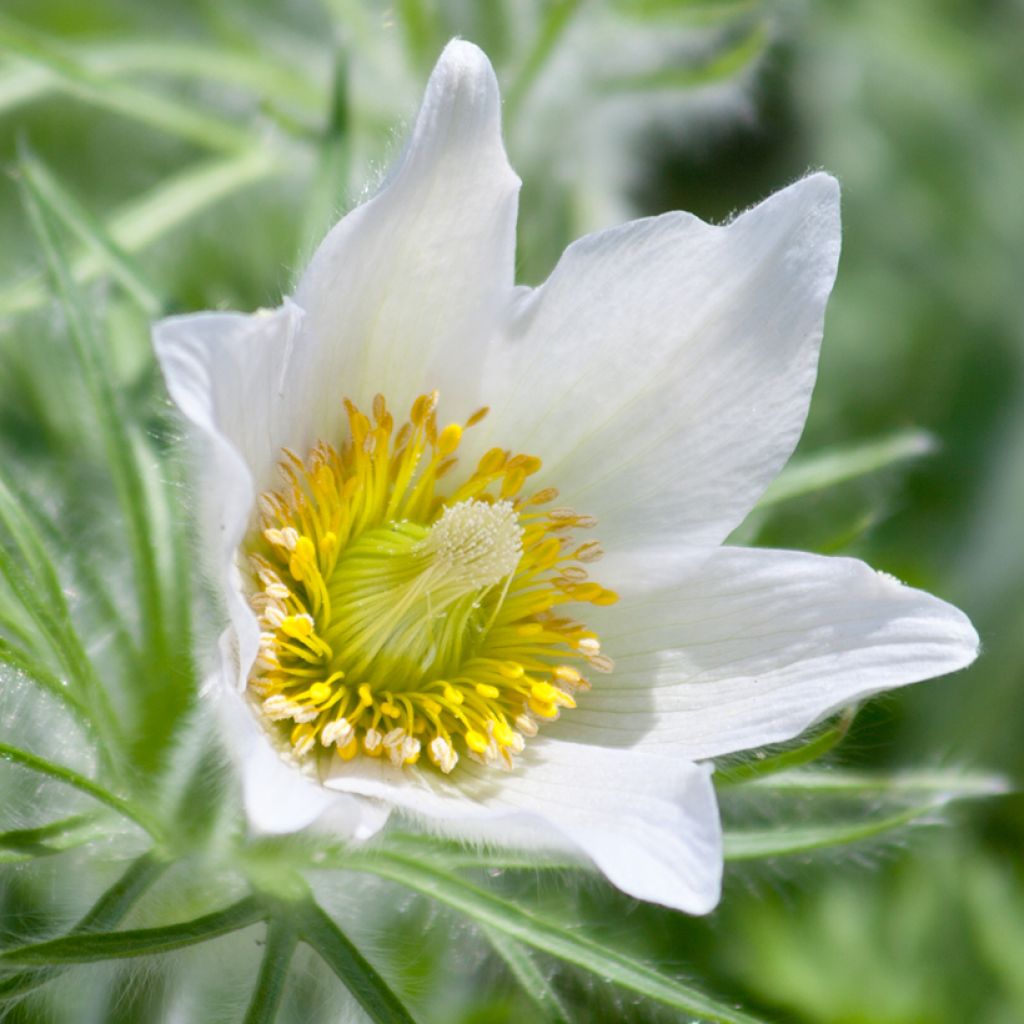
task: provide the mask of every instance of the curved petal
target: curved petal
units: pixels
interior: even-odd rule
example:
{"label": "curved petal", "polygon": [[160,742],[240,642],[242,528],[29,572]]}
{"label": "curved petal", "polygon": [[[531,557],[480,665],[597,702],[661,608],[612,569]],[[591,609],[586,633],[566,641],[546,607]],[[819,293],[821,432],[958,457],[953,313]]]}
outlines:
{"label": "curved petal", "polygon": [[979,640],[967,617],[953,606],[851,559],[758,549],[722,548],[674,585],[635,589],[598,624],[604,647],[616,660],[616,670],[580,699],[580,707],[557,723],[559,738],[652,750],[692,759],[708,758],[792,738],[820,719],[850,703],[885,690],[955,671],[975,660]]}
{"label": "curved petal", "polygon": [[235,640],[222,642],[226,673],[241,688],[258,646],[258,629],[253,615],[242,596],[234,558],[247,530],[257,487],[269,483],[285,440],[294,430],[294,404],[282,400],[287,368],[302,326],[302,310],[288,301],[278,309],[249,315],[212,313],[169,318],[154,327],[154,345],[170,395],[183,414],[200,433],[196,447],[200,562],[223,589]]}
{"label": "curved petal", "polygon": [[501,773],[463,758],[457,769],[458,779],[439,778],[434,772],[397,769],[385,761],[362,758],[340,766],[326,783],[333,789],[387,800],[423,820],[440,832],[472,840],[526,848],[567,849],[585,854],[616,887],[637,898],[693,913],[708,913],[719,900],[722,865],[721,832],[709,767],[639,752],[535,740],[511,773]]}
{"label": "curved petal", "polygon": [[247,817],[254,830],[261,833],[278,834],[296,832],[316,822],[334,833],[362,840],[370,837],[384,825],[389,811],[376,802],[328,790],[279,756],[256,720],[244,697],[218,677],[206,688],[205,699],[214,701],[228,751],[237,766],[241,779],[243,800]]}
{"label": "curved petal", "polygon": [[742,520],[791,453],[802,430],[815,377],[826,301],[835,275],[839,251],[838,186],[832,177],[817,173],[785,189],[725,226],[711,226],[688,214],[672,213],[588,236],[568,248],[546,284],[519,300],[504,343],[494,346],[484,386],[493,411],[481,442],[514,447],[544,459],[543,483],[556,486],[569,503],[598,517],[607,544],[650,544],[670,537],[675,544],[717,544]]}
{"label": "curved petal", "polygon": [[302,439],[305,446],[340,429],[342,396],[368,407],[374,394],[381,391],[398,414],[405,415],[417,394],[440,388],[445,416],[463,416],[478,406],[478,365],[486,342],[495,329],[498,307],[507,302],[513,283],[515,225],[519,180],[508,165],[501,138],[500,99],[494,74],[484,54],[472,44],[455,40],[445,48],[429,80],[425,97],[406,149],[378,194],[343,218],[320,245],[299,285],[295,299],[307,312],[310,343],[304,350],[292,385],[312,414],[315,431]]}

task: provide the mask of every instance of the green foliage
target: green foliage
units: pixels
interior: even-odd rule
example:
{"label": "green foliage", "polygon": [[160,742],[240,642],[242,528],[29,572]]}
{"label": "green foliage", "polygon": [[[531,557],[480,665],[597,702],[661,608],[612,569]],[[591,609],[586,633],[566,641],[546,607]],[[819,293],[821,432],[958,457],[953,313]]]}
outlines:
{"label": "green foliage", "polygon": [[[891,840],[957,813],[950,804],[1000,790],[989,776],[957,769],[895,770],[889,754],[990,765],[1018,778],[1023,765],[1014,714],[1023,669],[1019,457],[1024,450],[1024,309],[1016,278],[1024,229],[1017,200],[1024,105],[1014,63],[1021,18],[1010,6],[949,3],[945,22],[925,3],[824,4],[788,20],[750,0],[476,3],[430,0],[171,5],[13,1],[0,19],[0,111],[13,178],[0,197],[5,246],[0,287],[0,834],[0,1018],[77,1020],[80,979],[96,979],[95,1020],[155,1021],[182,991],[195,992],[210,1020],[338,1020],[342,988],[372,1021],[682,1019],[870,1024],[983,1020],[1006,1024],[1023,1016],[1020,872],[1005,856],[1024,836],[1024,810],[1005,796],[954,839],[896,847]],[[835,719],[802,743],[717,767],[731,883],[722,916],[708,925],[626,900],[569,859],[471,848],[393,829],[373,849],[350,849],[323,837],[249,838],[221,751],[192,712],[211,636],[195,634],[203,587],[191,564],[187,479],[150,352],[145,319],[170,310],[274,303],[321,232],[381,163],[441,44],[455,33],[485,44],[503,82],[510,153],[525,180],[519,272],[537,281],[570,239],[627,207],[630,184],[646,206],[677,205],[720,216],[818,163],[838,172],[846,187],[846,252],[828,329],[821,384],[804,447],[737,536],[742,541],[850,551],[967,604],[987,639],[990,655],[968,680]],[[213,940],[253,987],[233,993],[188,953]],[[891,860],[878,874],[821,871],[852,845]],[[450,980],[451,960],[472,950],[500,972]],[[326,874],[355,894],[351,920],[328,908]],[[152,983],[99,965],[145,957]]]}

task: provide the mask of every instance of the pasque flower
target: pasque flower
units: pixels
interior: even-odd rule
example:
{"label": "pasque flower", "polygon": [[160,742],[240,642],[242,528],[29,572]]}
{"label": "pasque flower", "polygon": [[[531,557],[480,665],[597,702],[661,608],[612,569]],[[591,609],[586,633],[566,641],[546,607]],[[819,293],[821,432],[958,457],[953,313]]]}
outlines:
{"label": "pasque flower", "polygon": [[959,610],[849,559],[722,546],[790,455],[805,420],[840,239],[837,184],[826,174],[812,174],[721,227],[676,212],[593,234],[570,246],[547,281],[535,290],[513,286],[517,180],[503,153],[497,83],[481,51],[455,41],[441,55],[404,153],[376,195],[344,217],[322,242],[290,300],[256,314],[208,313],[167,319],[156,328],[156,347],[170,393],[198,437],[200,550],[230,619],[206,697],[219,705],[225,737],[238,756],[248,814],[258,830],[287,832],[320,822],[365,838],[397,807],[448,834],[499,844],[576,851],[627,894],[688,911],[705,912],[718,901],[722,856],[711,759],[790,738],[851,700],[960,668],[976,656],[977,635]]}

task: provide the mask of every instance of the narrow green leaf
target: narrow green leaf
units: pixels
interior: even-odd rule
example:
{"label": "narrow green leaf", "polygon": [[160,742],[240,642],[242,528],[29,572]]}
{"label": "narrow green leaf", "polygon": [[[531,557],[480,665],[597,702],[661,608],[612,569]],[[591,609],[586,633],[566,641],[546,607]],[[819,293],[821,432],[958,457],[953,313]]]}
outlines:
{"label": "narrow green leaf", "polygon": [[729,786],[747,782],[810,763],[829,752],[845,738],[858,711],[855,706],[844,710],[833,723],[803,744],[757,760],[739,762],[733,765],[722,765],[715,770],[714,780],[717,786]]}
{"label": "narrow green leaf", "polygon": [[[82,596],[83,603],[87,602],[95,615],[111,632],[114,647],[119,655],[134,666],[135,671],[142,669],[136,640],[131,634],[123,615],[115,603],[104,578],[98,573],[92,559],[90,546],[83,544],[67,544],[67,535],[56,523],[49,512],[25,489],[16,488],[13,481],[4,482],[0,477],[0,489],[7,486],[27,520],[37,532],[39,546],[44,552],[64,550],[70,560],[74,581]],[[64,603],[63,588],[59,600]]]}
{"label": "narrow green leaf", "polygon": [[44,689],[65,704],[83,721],[88,721],[88,711],[77,695],[70,690],[66,683],[51,672],[39,661],[0,637],[0,663],[8,665]]}
{"label": "narrow green leaf", "polygon": [[[4,545],[0,542],[0,575],[7,583],[13,596],[46,641],[77,689],[65,703],[70,708],[93,704],[88,713],[81,716],[83,723],[104,739],[104,755],[113,763],[113,752],[116,745],[117,725],[105,696],[92,670],[92,666],[70,621],[63,595],[49,592],[48,575],[41,582],[29,574]],[[0,481],[0,519],[20,543],[19,547],[30,567],[35,564],[32,530],[13,516],[13,508],[1,499],[7,493]],[[4,628],[21,640],[25,648],[34,648],[34,639],[15,621],[4,616],[1,621]],[[45,670],[36,679],[58,696],[63,688]],[[19,658],[13,647],[9,647],[12,657]]]}
{"label": "narrow green leaf", "polygon": [[[170,40],[129,39],[98,43],[90,40],[66,48],[70,56],[98,77],[118,77],[138,73],[171,75],[189,79],[216,81],[248,89],[259,95],[314,111],[321,105],[321,92],[314,82],[302,75],[295,67],[275,60],[265,48],[256,53]],[[42,66],[25,64],[0,74],[0,112],[43,97],[56,87],[55,76]]]}
{"label": "narrow green leaf", "polygon": [[831,771],[790,771],[754,781],[751,786],[761,789],[804,795],[843,796],[876,798],[880,796],[907,798],[930,796],[943,802],[959,799],[995,796],[1008,792],[1006,781],[998,776],[951,771],[903,772],[891,775],[874,775],[837,770]]}
{"label": "narrow green leaf", "polygon": [[258,900],[250,896],[224,909],[187,922],[152,928],[109,932],[84,932],[9,950],[0,955],[0,962],[46,966],[138,957],[168,952],[204,942],[243,929],[264,919],[265,910]]}
{"label": "narrow green leaf", "polygon": [[481,926],[492,947],[505,963],[522,990],[535,1006],[539,1015],[537,1021],[546,1021],[550,1024],[571,1024],[572,1019],[569,1009],[549,981],[535,963],[530,955],[521,945],[504,934],[488,926]]}
{"label": "narrow green leaf", "polygon": [[407,50],[413,67],[420,71],[428,70],[432,62],[436,57],[435,48],[435,27],[434,20],[424,0],[397,0],[397,10],[404,32]]}
{"label": "narrow green leaf", "polygon": [[109,825],[98,824],[96,815],[81,814],[67,817],[36,828],[12,830],[0,834],[0,864],[22,863],[42,857],[55,855],[88,843],[109,831]]}
{"label": "narrow green leaf", "polygon": [[733,78],[755,62],[765,51],[769,42],[769,34],[764,24],[759,22],[748,31],[717,50],[705,59],[695,63],[670,66],[639,74],[618,76],[606,79],[601,84],[601,88],[608,92],[629,92],[682,89],[692,89],[717,83]]}
{"label": "narrow green leaf", "polygon": [[41,596],[59,615],[67,617],[67,605],[57,568],[31,514],[25,509],[24,504],[4,477],[0,475],[0,521],[32,576],[36,586],[41,592]]}
{"label": "narrow green leaf", "polygon": [[65,312],[68,336],[100,429],[107,461],[127,523],[133,556],[133,566],[149,648],[156,663],[163,663],[167,644],[161,583],[144,484],[130,430],[104,360],[104,354],[82,302],[49,217],[51,209],[47,196],[36,187],[30,175],[26,174],[22,189],[28,214],[45,255],[55,288]]}
{"label": "narrow green leaf", "polygon": [[108,889],[101,896],[75,927],[74,931],[105,931],[119,924],[139,899],[154,883],[170,864],[164,857],[153,851],[149,851],[134,860],[122,876]]}
{"label": "narrow green leaf", "polygon": [[311,902],[297,907],[297,924],[302,939],[313,948],[344,984],[366,1013],[375,1024],[413,1024],[414,1019],[384,980],[327,914],[316,904]]}
{"label": "narrow green leaf", "polygon": [[444,872],[392,854],[379,853],[362,859],[351,859],[350,869],[370,872],[390,879],[464,913],[475,921],[536,949],[583,968],[613,983],[713,1024],[760,1024],[756,1018],[719,1002],[618,951],[602,945],[566,928],[545,920],[515,904],[502,899]]}
{"label": "narrow green leaf", "polygon": [[641,22],[653,22],[659,24],[675,21],[681,21],[688,24],[738,18],[756,12],[762,5],[762,0],[612,0],[612,8],[617,14]]}
{"label": "narrow green leaf", "polygon": [[[269,149],[253,149],[240,154],[202,163],[166,180],[145,195],[122,206],[101,229],[125,253],[139,252],[235,192],[283,170],[286,164]],[[37,308],[49,299],[43,275],[31,274],[0,291],[0,316],[10,316]],[[71,262],[73,280],[81,284],[92,280],[104,271],[105,264],[94,252],[85,251]]]}
{"label": "narrow green leaf", "polygon": [[897,813],[864,821],[778,827],[774,829],[726,832],[724,836],[725,859],[729,861],[742,861],[802,854],[826,848],[850,844],[873,838],[906,825],[935,811],[941,804],[936,801],[902,810]]}
{"label": "narrow green leaf", "polygon": [[326,231],[338,216],[341,206],[347,199],[350,118],[348,86],[348,68],[344,52],[339,50],[336,55],[332,85],[332,97],[330,117],[319,143],[317,164],[306,205],[302,235],[302,250],[300,264],[305,263]]}
{"label": "narrow green leaf", "polygon": [[61,782],[86,794],[114,810],[124,817],[133,821],[155,837],[159,835],[160,830],[158,824],[145,813],[104,787],[69,768],[44,759],[20,749],[0,742],[0,759],[14,763]]}
{"label": "narrow green leaf", "polygon": [[761,498],[758,508],[766,508],[794,498],[822,491],[853,479],[880,471],[905,461],[923,456],[936,450],[934,438],[926,432],[918,430],[900,431],[888,437],[794,459],[784,469]]}
{"label": "narrow green leaf", "polygon": [[0,16],[0,46],[21,58],[44,68],[53,75],[55,84],[70,94],[168,133],[212,149],[234,151],[250,147],[253,136],[229,120],[221,119],[170,99],[161,93],[97,74],[75,58],[56,41],[46,35],[5,16]]}
{"label": "narrow green leaf", "polygon": [[512,123],[534,83],[542,70],[580,5],[581,0],[552,0],[547,5],[540,28],[519,72],[505,93],[504,104],[504,116],[508,124]]}
{"label": "narrow green leaf", "polygon": [[[133,861],[123,875],[109,888],[100,897],[69,933],[71,935],[91,931],[102,931],[116,927],[135,904],[167,867],[168,862],[150,850]],[[0,979],[0,1000],[22,995],[41,986],[62,973],[62,968],[33,968]]]}
{"label": "narrow green leaf", "polygon": [[91,250],[104,262],[111,273],[149,318],[157,317],[164,308],[164,302],[155,286],[148,281],[144,271],[110,236],[104,227],[64,189],[52,173],[34,153],[23,148],[20,165],[21,171],[27,176],[38,195],[44,199],[53,213]]}
{"label": "narrow green leaf", "polygon": [[286,983],[289,967],[298,937],[289,921],[273,918],[268,922],[265,948],[255,988],[243,1024],[274,1024]]}

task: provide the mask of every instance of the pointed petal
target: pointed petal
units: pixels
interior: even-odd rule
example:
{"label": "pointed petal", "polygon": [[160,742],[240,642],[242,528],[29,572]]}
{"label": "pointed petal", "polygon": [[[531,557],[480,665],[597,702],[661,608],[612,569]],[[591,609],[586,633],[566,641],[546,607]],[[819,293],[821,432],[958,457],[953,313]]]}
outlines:
{"label": "pointed petal", "polygon": [[612,883],[630,896],[693,913],[706,913],[719,901],[722,861],[720,824],[709,769],[680,759],[536,739],[510,774],[463,759],[449,781],[428,770],[395,769],[385,761],[361,758],[338,768],[327,784],[335,789],[386,799],[447,834],[472,840],[527,848],[575,850],[587,856]]}
{"label": "pointed petal", "polygon": [[802,430],[815,377],[826,300],[833,283],[839,251],[838,187],[831,177],[817,173],[781,191],[726,226],[711,226],[687,214],[673,213],[592,235],[570,246],[545,285],[520,299],[505,342],[496,346],[487,368],[486,391],[493,411],[483,441],[536,454],[544,460],[543,483],[556,486],[567,503],[597,516],[608,544],[653,543],[665,538],[689,544],[717,544],[742,520],[791,453]]}
{"label": "pointed petal", "polygon": [[500,99],[492,67],[477,46],[455,40],[445,48],[430,79],[423,103],[405,151],[378,194],[345,217],[328,235],[315,254],[297,289],[296,301],[306,310],[311,341],[293,385],[312,411],[322,437],[340,423],[340,399],[345,395],[366,406],[379,391],[402,416],[419,393],[441,389],[444,415],[460,416],[476,408],[477,367],[484,344],[495,328],[498,305],[507,302],[513,283],[515,221],[519,180],[508,165],[501,138]]}
{"label": "pointed petal", "polygon": [[241,689],[257,650],[258,630],[254,616],[243,598],[234,557],[248,527],[257,488],[269,486],[284,443],[295,431],[296,404],[281,400],[289,362],[301,330],[303,312],[288,301],[279,308],[250,315],[210,313],[164,319],[153,328],[155,349],[171,398],[199,433],[193,451],[197,466],[197,521],[200,564],[222,587],[233,632],[221,642],[226,671]]}
{"label": "pointed petal", "polygon": [[580,707],[557,723],[559,739],[665,751],[684,758],[701,759],[790,739],[833,711],[878,692],[955,671],[975,660],[979,639],[964,613],[929,594],[906,586],[856,560],[784,551],[722,548],[674,585],[637,586],[597,625],[606,651],[616,660],[616,672],[580,699]]}

